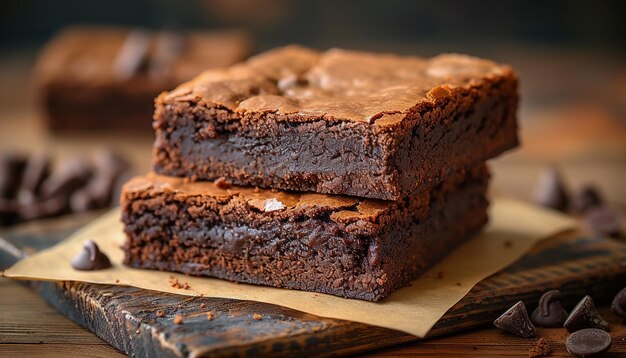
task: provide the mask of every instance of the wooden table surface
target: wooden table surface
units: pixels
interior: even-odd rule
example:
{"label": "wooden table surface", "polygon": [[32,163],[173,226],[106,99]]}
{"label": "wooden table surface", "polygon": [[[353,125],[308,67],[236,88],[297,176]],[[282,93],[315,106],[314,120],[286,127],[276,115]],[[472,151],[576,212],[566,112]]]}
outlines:
{"label": "wooden table surface", "polygon": [[[626,207],[626,100],[626,62],[622,55],[538,49],[513,48],[492,57],[511,63],[519,70],[522,81],[522,106],[520,110],[523,148],[492,162],[494,176],[492,188],[495,194],[528,199],[539,172],[548,164],[557,163],[572,190],[587,182],[599,184],[609,201],[621,207]],[[127,154],[141,172],[149,169],[151,137],[128,134],[110,134],[52,135],[46,131],[43,119],[37,112],[30,89],[29,75],[33,60],[33,52],[0,56],[0,150],[20,150],[29,152],[45,149],[60,157],[76,152],[88,152],[99,146],[110,146]],[[21,284],[0,278],[0,356],[62,356],[66,357],[105,356],[122,356],[119,352],[88,331],[78,326],[49,307],[33,292]],[[429,356],[527,356],[535,341],[511,336],[491,327],[461,334],[413,343],[372,352],[370,356],[407,356],[421,354]],[[544,337],[556,355],[567,355],[564,345],[565,330],[539,330],[539,334]],[[614,333],[621,341],[618,347],[625,347],[626,327],[621,324]],[[626,356],[623,351],[612,356]]]}

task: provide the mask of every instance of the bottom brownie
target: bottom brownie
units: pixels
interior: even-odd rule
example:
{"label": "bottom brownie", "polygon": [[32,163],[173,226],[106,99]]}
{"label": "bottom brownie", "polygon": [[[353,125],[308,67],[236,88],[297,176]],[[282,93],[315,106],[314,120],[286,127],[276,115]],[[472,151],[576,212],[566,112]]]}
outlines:
{"label": "bottom brownie", "polygon": [[154,174],[133,178],[125,187],[122,197],[122,217],[127,237],[125,245],[125,263],[133,267],[181,272],[191,275],[216,277],[234,281],[319,292],[350,298],[378,301],[414,279],[467,239],[478,232],[487,222],[487,201],[485,196],[489,175],[485,165],[470,171],[459,173],[431,190],[396,202],[309,193],[296,193],[227,186],[223,183],[197,182]]}

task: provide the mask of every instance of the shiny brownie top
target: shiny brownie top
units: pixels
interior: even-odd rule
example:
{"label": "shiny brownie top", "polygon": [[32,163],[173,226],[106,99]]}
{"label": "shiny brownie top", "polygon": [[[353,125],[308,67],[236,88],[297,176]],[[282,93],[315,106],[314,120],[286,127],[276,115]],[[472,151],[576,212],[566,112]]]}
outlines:
{"label": "shiny brownie top", "polygon": [[459,90],[466,90],[480,86],[488,81],[496,81],[506,78],[515,80],[515,74],[510,67],[487,60],[460,54],[444,54],[431,58],[360,52],[336,49],[321,52],[297,46],[289,46],[268,51],[246,61],[228,68],[207,70],[191,81],[160,97],[156,103],[168,105],[177,102],[191,102],[209,107],[220,107],[241,115],[274,114],[285,116],[286,120],[305,121],[322,119],[358,121],[382,125],[396,123],[423,104],[448,97],[453,99]]}

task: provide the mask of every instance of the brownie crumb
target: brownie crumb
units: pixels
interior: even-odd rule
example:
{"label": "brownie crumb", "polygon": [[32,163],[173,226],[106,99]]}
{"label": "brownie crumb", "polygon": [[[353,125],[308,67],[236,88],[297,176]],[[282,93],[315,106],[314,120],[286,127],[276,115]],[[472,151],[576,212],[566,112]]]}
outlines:
{"label": "brownie crumb", "polygon": [[119,279],[115,279],[115,283],[119,283],[121,281]]}
{"label": "brownie crumb", "polygon": [[261,190],[257,187],[254,188],[254,193],[260,193]]}
{"label": "brownie crumb", "polygon": [[156,317],[163,317],[165,313],[164,312],[163,310],[157,310],[156,313]]}
{"label": "brownie crumb", "polygon": [[440,271],[439,273],[438,271],[437,278],[439,279],[443,279],[444,277],[444,272]]}
{"label": "brownie crumb", "polygon": [[179,325],[183,323],[183,316],[180,315],[176,315],[173,320],[173,323]]}
{"label": "brownie crumb", "polygon": [[456,282],[457,287],[458,286],[462,286],[462,283],[458,282]]}
{"label": "brownie crumb", "polygon": [[200,306],[200,308],[205,308],[206,306],[206,304],[205,303],[201,303]]}
{"label": "brownie crumb", "polygon": [[262,315],[261,315],[257,313],[253,314],[253,319],[258,321],[259,320],[263,319],[262,318]]}
{"label": "brownie crumb", "polygon": [[531,358],[547,356],[551,353],[551,350],[549,346],[543,337],[540,337],[536,342],[534,347],[530,349],[528,354],[529,358]]}
{"label": "brownie crumb", "polygon": [[189,290],[191,288],[189,284],[187,282],[183,282],[172,276],[170,276],[169,281],[170,286],[174,288]]}
{"label": "brownie crumb", "polygon": [[207,315],[207,320],[209,321],[213,320],[213,316],[214,317],[212,312],[207,312],[206,317]]}
{"label": "brownie crumb", "polygon": [[513,246],[513,245],[512,241],[508,240],[505,240],[504,242],[504,246],[505,248],[509,248]]}
{"label": "brownie crumb", "polygon": [[228,189],[233,185],[224,177],[220,177],[214,181],[214,185],[218,188],[223,189]]}

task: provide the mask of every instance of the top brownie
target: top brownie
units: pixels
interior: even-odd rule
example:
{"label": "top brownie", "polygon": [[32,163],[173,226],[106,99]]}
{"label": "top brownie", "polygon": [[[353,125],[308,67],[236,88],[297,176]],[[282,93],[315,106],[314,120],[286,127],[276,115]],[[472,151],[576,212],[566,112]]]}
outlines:
{"label": "top brownie", "polygon": [[473,167],[518,145],[516,115],[518,98],[516,76],[510,67],[474,57],[455,54],[440,55],[429,59],[349,51],[336,49],[320,52],[296,46],[289,46],[264,53],[232,67],[207,71],[170,92],[162,94],[156,99],[154,161],[154,171],[163,174],[209,180],[224,176],[234,184],[395,200],[432,187],[454,172]]}

